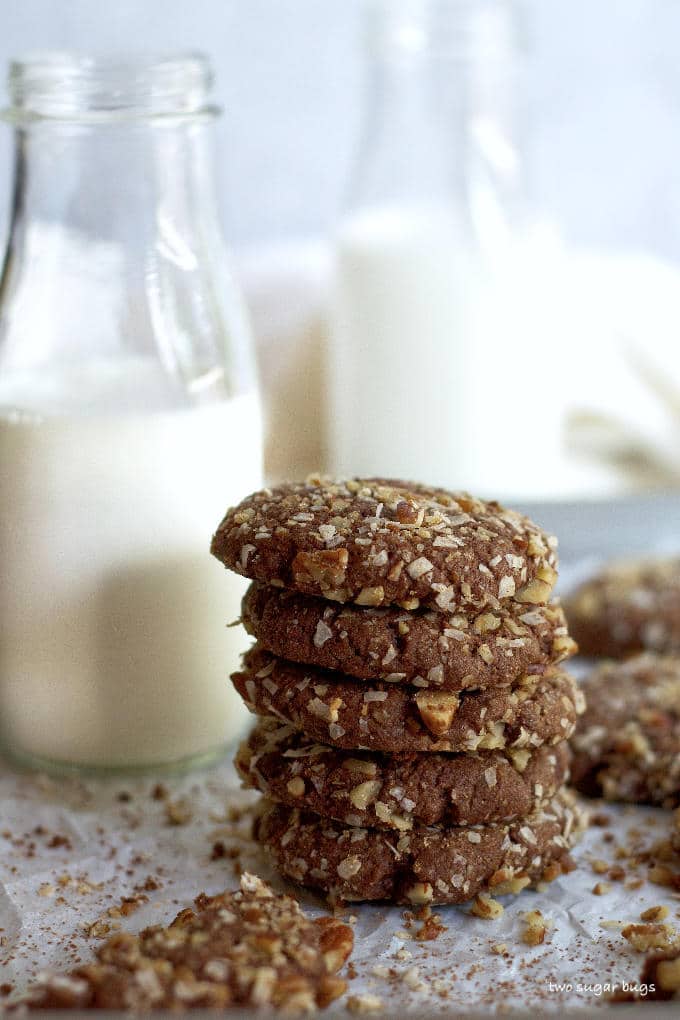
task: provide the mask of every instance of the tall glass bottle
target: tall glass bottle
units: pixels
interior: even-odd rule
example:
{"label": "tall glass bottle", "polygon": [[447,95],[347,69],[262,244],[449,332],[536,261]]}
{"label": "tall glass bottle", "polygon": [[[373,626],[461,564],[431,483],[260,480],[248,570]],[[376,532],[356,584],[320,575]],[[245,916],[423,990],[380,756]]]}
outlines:
{"label": "tall glass bottle", "polygon": [[52,53],[11,64],[9,83],[11,106],[5,115],[15,129],[15,172],[11,228],[0,283],[0,725],[3,745],[13,754],[38,765],[125,769],[202,761],[216,755],[241,726],[239,702],[229,691],[228,675],[240,650],[238,636],[225,625],[239,615],[240,587],[208,555],[210,536],[226,507],[261,482],[261,422],[248,320],[227,266],[217,207],[211,145],[216,110],[210,103],[211,71],[199,54],[155,60],[93,60]]}
{"label": "tall glass bottle", "polygon": [[479,485],[479,440],[490,419],[490,408],[476,385],[482,373],[491,371],[489,353],[479,362],[477,313],[487,291],[494,258],[507,243],[511,221],[519,216],[523,186],[515,136],[513,12],[507,0],[372,0],[368,25],[367,84],[362,133],[347,201],[335,239],[335,292],[329,372],[331,466],[337,472],[411,478],[458,486]]}

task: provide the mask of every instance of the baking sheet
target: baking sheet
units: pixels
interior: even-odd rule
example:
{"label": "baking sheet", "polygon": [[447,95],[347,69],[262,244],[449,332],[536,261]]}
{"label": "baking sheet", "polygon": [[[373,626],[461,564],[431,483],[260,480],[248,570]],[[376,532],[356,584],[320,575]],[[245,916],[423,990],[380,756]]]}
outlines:
{"label": "baking sheet", "polygon": [[[58,779],[16,772],[7,764],[0,767],[0,992],[8,1003],[45,969],[65,969],[90,959],[99,940],[119,928],[136,931],[149,924],[167,923],[202,890],[210,894],[237,885],[239,868],[255,871],[279,889],[291,888],[277,878],[250,839],[250,809],[257,795],[240,790],[232,765],[227,761],[209,771],[178,778],[111,780]],[[680,895],[648,882],[633,891],[622,881],[611,881],[611,891],[601,897],[591,893],[595,883],[608,877],[593,873],[591,861],[601,859],[615,864],[613,846],[629,842],[631,829],[642,846],[664,837],[671,815],[658,809],[605,806],[611,826],[590,828],[574,854],[581,867],[540,891],[504,899],[505,913],[493,922],[470,916],[468,907],[435,908],[445,929],[435,940],[423,942],[413,937],[420,924],[409,927],[403,908],[353,904],[346,912],[355,930],[354,969],[348,994],[391,1015],[454,1015],[515,1010],[564,1012],[567,1007],[589,1012],[606,1005],[607,987],[637,981],[643,957],[622,938],[616,922],[639,922],[641,911],[661,903],[671,908],[667,921],[680,923]],[[635,508],[531,507],[537,519],[553,525],[557,515],[570,555],[562,560],[562,589],[596,564],[600,557],[624,554],[629,549],[628,526],[616,529],[617,514],[646,533],[650,541],[634,548],[680,549],[680,500],[670,496],[655,533],[648,531],[650,516]],[[551,925],[544,944],[532,948],[521,941],[524,913],[538,908]],[[299,898],[312,915],[323,910],[322,900],[302,890]],[[346,1015],[347,997],[330,1006],[328,1016]],[[507,955],[494,955],[492,946],[507,945]],[[593,531],[593,514],[599,521],[599,545]],[[588,548],[579,545],[579,535],[586,536]]]}

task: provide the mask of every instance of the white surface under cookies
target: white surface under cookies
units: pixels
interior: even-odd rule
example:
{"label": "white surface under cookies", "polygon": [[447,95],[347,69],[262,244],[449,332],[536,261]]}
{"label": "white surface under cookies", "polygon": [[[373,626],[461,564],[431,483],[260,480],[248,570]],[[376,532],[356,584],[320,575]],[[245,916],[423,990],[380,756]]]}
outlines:
{"label": "white surface under cookies", "polygon": [[[236,867],[254,871],[280,889],[293,890],[274,874],[249,836],[250,811],[258,796],[239,790],[233,767],[227,763],[210,771],[179,778],[164,778],[158,790],[154,779],[85,781],[16,774],[6,765],[0,772],[0,985],[20,991],[45,968],[65,969],[89,960],[100,939],[120,927],[134,932],[149,924],[167,923],[202,890],[210,894],[238,885]],[[653,809],[596,804],[592,809],[611,816],[609,827],[592,826],[573,853],[580,868],[539,891],[503,899],[504,915],[493,921],[470,916],[468,906],[437,908],[444,929],[435,940],[422,942],[413,937],[421,922],[409,929],[402,907],[352,904],[344,916],[356,917],[353,963],[358,975],[349,982],[348,995],[388,1016],[450,1016],[495,1014],[499,1011],[563,1011],[570,1007],[584,1015],[606,1005],[603,985],[638,981],[643,959],[620,934],[621,923],[639,923],[641,912],[658,904],[670,907],[666,922],[680,927],[679,893],[645,880],[639,889],[626,888],[626,882],[647,872],[615,857],[615,846],[629,844],[631,829],[644,847],[668,835],[671,813]],[[674,522],[680,521],[680,498],[637,505],[530,508],[536,519],[561,534],[563,552],[562,587],[601,558],[656,549],[664,551],[680,546],[680,535],[673,537]],[[523,944],[524,913],[540,909],[550,927],[543,945]],[[324,910],[322,901],[306,890],[295,890],[305,909],[315,914]],[[624,868],[625,878],[611,878],[592,869],[594,860]],[[346,1016],[348,997],[344,996],[327,1011],[328,1017]],[[599,881],[610,889],[602,896],[591,891]],[[659,1018],[675,1008],[655,1003]],[[496,955],[491,947],[505,943],[508,955]],[[123,897],[140,898],[126,906]]]}
{"label": "white surface under cookies", "polygon": [[[238,885],[235,865],[254,871],[282,890],[291,888],[274,874],[249,837],[250,811],[234,819],[234,810],[254,804],[255,796],[238,790],[232,767],[226,764],[210,773],[163,782],[167,797],[159,799],[152,780],[112,781],[97,784],[2,774],[0,781],[0,809],[2,813],[0,919],[2,934],[2,980],[21,991],[43,968],[67,968],[88,959],[100,940],[120,927],[134,932],[149,924],[167,923],[203,889],[210,894]],[[610,881],[611,892],[599,897],[590,891],[608,876],[594,873],[589,862],[599,860],[620,864],[602,837],[609,830],[623,843],[628,829],[639,828],[648,844],[663,836],[670,816],[658,809],[610,808],[611,828],[592,827],[575,852],[581,869],[549,885],[545,892],[527,892],[515,899],[504,898],[505,914],[495,921],[471,917],[467,906],[437,908],[445,929],[435,941],[421,942],[412,937],[420,922],[408,931],[403,908],[352,904],[345,915],[356,918],[353,960],[358,976],[350,982],[348,995],[378,997],[389,1016],[430,1012],[445,1016],[475,1009],[492,1013],[500,1007],[563,1010],[568,1005],[590,1009],[605,1002],[602,993],[578,986],[638,980],[642,959],[609,922],[639,922],[641,911],[659,903],[670,906],[669,923],[677,919],[680,902],[668,889],[647,883],[632,892],[620,881]],[[522,943],[524,913],[538,908],[551,926],[544,944],[534,947]],[[306,911],[323,912],[323,902],[305,890],[296,890]],[[123,897],[147,896],[129,915],[118,916]],[[329,1016],[345,1015],[345,996],[327,1012]],[[507,944],[507,956],[494,955],[493,945]],[[572,990],[551,988],[551,984],[573,984]]]}

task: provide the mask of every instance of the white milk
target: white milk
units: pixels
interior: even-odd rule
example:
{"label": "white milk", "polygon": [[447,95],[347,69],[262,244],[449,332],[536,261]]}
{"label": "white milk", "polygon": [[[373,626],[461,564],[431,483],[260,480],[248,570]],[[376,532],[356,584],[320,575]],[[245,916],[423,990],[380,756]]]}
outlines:
{"label": "white milk", "polygon": [[16,750],[56,762],[108,767],[129,767],[171,762],[216,751],[241,730],[245,713],[228,680],[244,644],[243,629],[225,627],[238,616],[243,584],[209,555],[209,541],[226,508],[260,485],[260,420],[257,399],[249,396],[196,408],[162,410],[163,392],[138,371],[134,405],[146,396],[148,412],[80,414],[49,413],[50,398],[64,406],[73,393],[74,379],[46,380],[38,402],[43,416],[31,413],[31,402],[22,388],[0,389],[0,723],[6,741]]}
{"label": "white milk", "polygon": [[446,207],[433,205],[384,207],[352,216],[344,225],[336,239],[336,289],[328,383],[331,470],[343,474],[373,475],[421,480],[508,500],[591,495],[612,486],[601,469],[575,459],[565,442],[565,424],[581,386],[586,357],[574,358],[574,330],[567,327],[567,311],[574,298],[565,287],[564,256],[541,233],[519,235],[495,253],[494,259],[474,250]]}
{"label": "white milk", "polygon": [[410,209],[379,209],[352,217],[337,237],[333,352],[329,368],[329,396],[331,404],[331,453],[333,469],[341,474],[377,475],[444,482],[464,476],[468,452],[467,338],[475,274],[471,254],[452,215],[444,209],[428,206]]}

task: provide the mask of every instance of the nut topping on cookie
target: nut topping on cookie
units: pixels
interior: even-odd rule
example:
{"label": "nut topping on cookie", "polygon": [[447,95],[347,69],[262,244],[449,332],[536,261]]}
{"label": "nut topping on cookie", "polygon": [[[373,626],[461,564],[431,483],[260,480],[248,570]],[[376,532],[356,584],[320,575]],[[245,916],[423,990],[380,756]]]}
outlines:
{"label": "nut topping on cookie", "polygon": [[212,541],[212,553],[232,570],[262,582],[343,603],[354,602],[364,606],[397,605],[412,611],[422,605],[446,612],[453,604],[494,605],[512,597],[527,603],[546,603],[555,580],[556,542],[526,518],[493,502],[484,502],[470,496],[406,482],[375,479],[330,480],[314,476],[306,483],[292,483],[255,493],[227,513]]}
{"label": "nut topping on cookie", "polygon": [[209,897],[201,893],[193,908],[184,909],[166,929],[156,924],[137,935],[118,932],[96,950],[97,962],[79,967],[67,975],[47,975],[38,989],[25,1000],[30,1009],[57,1008],[75,1010],[96,1008],[130,1010],[138,1013],[153,1009],[176,1011],[194,1007],[209,1010],[242,1005],[279,1008],[289,1013],[311,1012],[326,1005],[345,991],[346,983],[334,976],[350,955],[353,939],[351,928],[331,917],[308,920],[292,897],[276,895],[257,875],[243,874],[240,890]]}

